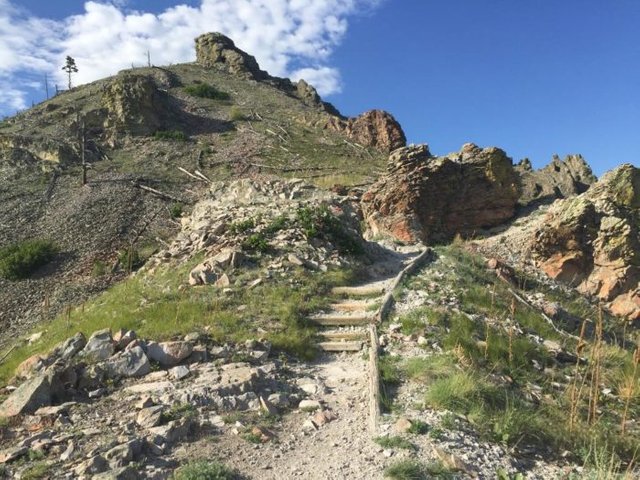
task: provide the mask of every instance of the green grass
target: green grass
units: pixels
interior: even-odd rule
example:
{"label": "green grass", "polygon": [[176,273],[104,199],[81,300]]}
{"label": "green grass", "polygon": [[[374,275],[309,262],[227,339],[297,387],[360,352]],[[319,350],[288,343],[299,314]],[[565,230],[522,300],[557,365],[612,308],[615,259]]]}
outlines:
{"label": "green grass", "polygon": [[382,436],[374,438],[374,442],[384,448],[397,448],[402,449],[413,450],[416,448],[415,445],[408,440],[402,437],[398,436]]}
{"label": "green grass", "polygon": [[52,241],[39,239],[35,239],[13,244],[0,248],[0,276],[10,280],[16,280],[28,278],[32,274],[39,268],[50,262],[58,252],[58,249]]}
{"label": "green grass", "polygon": [[394,480],[418,480],[441,479],[451,479],[455,478],[452,472],[439,462],[433,462],[426,465],[416,460],[408,459],[397,461],[389,466],[384,471],[384,477]]}
{"label": "green grass", "polygon": [[184,88],[185,93],[192,96],[201,98],[205,98],[217,100],[229,100],[231,96],[227,93],[219,90],[215,87],[209,84],[205,83],[197,83],[199,84],[190,85]]}
{"label": "green grass", "polygon": [[[423,307],[400,318],[405,333],[420,332],[443,349],[443,353],[436,351],[404,360],[397,365],[400,378],[423,384],[425,406],[451,412],[467,419],[484,439],[511,445],[534,445],[557,451],[588,452],[593,441],[615,451],[620,462],[629,461],[637,454],[638,430],[631,429],[624,435],[620,434],[621,401],[604,397],[600,399],[601,414],[595,425],[588,425],[583,414],[570,433],[567,413],[570,409],[569,380],[575,373],[575,365],[557,364],[547,351],[530,338],[528,333],[562,342],[571,353],[576,342],[559,336],[536,310],[515,303],[515,317],[510,321],[513,297],[508,290],[509,286],[498,280],[486,268],[482,259],[463,250],[459,245],[436,247],[438,260],[406,282],[404,288],[434,290],[438,292],[443,286],[446,295],[459,298],[460,310],[444,307]],[[610,343],[604,350],[602,384],[615,390],[633,375],[632,353]],[[556,301],[562,297],[575,310],[581,303],[575,296],[556,293]],[[600,464],[612,465],[611,456],[590,454],[587,458]],[[519,283],[522,287],[546,293],[544,288],[531,279]],[[630,412],[637,416],[640,411],[640,402],[637,395],[631,403]],[[611,338],[616,338],[615,324],[606,319]],[[535,385],[540,391],[534,399],[530,394],[530,385]],[[549,375],[533,366],[533,360],[553,374]],[[586,410],[587,395],[581,399],[580,411]],[[553,383],[564,379],[565,388],[559,389]],[[514,325],[525,333],[514,330],[509,334],[509,325]],[[598,312],[586,309],[592,319]],[[590,355],[588,346],[584,355]]]}
{"label": "green grass", "polygon": [[181,467],[174,473],[173,480],[234,480],[240,478],[238,474],[233,470],[218,462],[207,460],[192,461],[186,465]]}
{"label": "green grass", "polygon": [[[226,293],[212,287],[184,288],[189,272],[202,258],[198,256],[181,266],[162,269],[151,276],[139,275],[123,281],[84,305],[72,309],[69,318],[63,314],[46,325],[47,334],[33,345],[19,344],[0,366],[0,381],[4,383],[11,377],[16,366],[31,355],[44,352],[79,331],[88,336],[95,331],[108,327],[114,330],[122,328],[135,330],[140,336],[157,340],[168,339],[207,327],[213,339],[222,342],[237,342],[263,337],[272,342],[274,348],[308,360],[315,356],[315,328],[304,321],[306,314],[326,306],[331,286],[350,284],[354,274],[351,270],[335,269],[325,273],[296,269],[285,279],[274,279],[266,281],[252,289],[237,287]],[[259,266],[236,276],[233,281],[249,282],[261,275]],[[240,305],[246,306],[243,311],[237,311]]]}

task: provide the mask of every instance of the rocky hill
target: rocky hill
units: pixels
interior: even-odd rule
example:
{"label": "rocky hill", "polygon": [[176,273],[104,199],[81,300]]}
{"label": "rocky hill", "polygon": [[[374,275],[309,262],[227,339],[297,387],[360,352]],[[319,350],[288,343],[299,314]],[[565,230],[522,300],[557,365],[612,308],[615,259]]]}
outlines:
{"label": "rocky hill", "polygon": [[387,112],[374,110],[346,119],[308,84],[271,76],[226,36],[213,33],[196,38],[196,63],[135,69],[65,92],[0,124],[0,310],[2,354],[0,362],[0,474],[8,478],[184,479],[197,478],[396,478],[638,478],[635,456],[640,436],[640,347],[637,328],[640,317],[640,175],[636,166],[623,165],[597,180],[582,157],[574,154],[534,172],[528,159],[515,164],[501,148],[464,144],[459,152],[436,157],[426,145],[408,145],[399,123]]}

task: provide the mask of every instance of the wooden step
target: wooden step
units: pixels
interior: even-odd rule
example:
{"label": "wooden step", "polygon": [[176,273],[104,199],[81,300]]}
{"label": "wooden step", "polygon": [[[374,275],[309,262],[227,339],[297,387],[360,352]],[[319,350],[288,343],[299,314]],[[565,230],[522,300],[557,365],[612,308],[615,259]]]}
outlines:
{"label": "wooden step", "polygon": [[363,341],[367,340],[368,336],[366,331],[362,330],[362,331],[355,330],[353,331],[324,331],[319,333],[318,335],[327,341]]}
{"label": "wooden step", "polygon": [[371,311],[373,311],[374,307],[378,308],[381,302],[376,299],[372,300],[349,300],[341,302],[331,304],[331,309],[338,312]]}
{"label": "wooden step", "polygon": [[336,313],[328,314],[321,314],[310,316],[309,319],[318,325],[325,326],[348,326],[365,325],[374,321],[375,321],[375,315],[373,314],[361,312],[363,313],[349,315],[347,314]]}
{"label": "wooden step", "polygon": [[357,341],[335,341],[333,342],[322,342],[318,343],[318,346],[321,350],[329,352],[341,352],[346,351],[350,352],[361,351],[363,342]]}
{"label": "wooden step", "polygon": [[331,292],[335,295],[362,296],[383,295],[385,292],[386,283],[376,283],[374,284],[365,285],[359,286],[352,286],[334,287]]}

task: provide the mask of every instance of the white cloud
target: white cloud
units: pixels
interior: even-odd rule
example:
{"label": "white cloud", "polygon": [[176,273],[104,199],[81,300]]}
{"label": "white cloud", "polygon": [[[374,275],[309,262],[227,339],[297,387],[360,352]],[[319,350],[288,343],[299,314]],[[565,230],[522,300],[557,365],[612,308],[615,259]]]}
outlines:
{"label": "white cloud", "polygon": [[[86,83],[135,65],[145,65],[148,50],[155,65],[193,61],[195,57],[193,39],[204,32],[219,31],[231,37],[239,47],[255,56],[263,69],[274,75],[303,78],[315,86],[322,95],[339,92],[341,87],[339,71],[329,65],[330,55],[345,35],[348,16],[375,8],[382,0],[201,0],[199,6],[177,5],[157,14],[126,10],[126,0],[106,2],[87,1],[83,13],[71,16],[60,22],[28,16],[8,0],[0,0],[0,81],[13,83],[24,72],[47,72],[61,85],[66,85],[66,76],[61,70],[66,55],[74,56],[79,70],[73,80],[75,84]],[[0,94],[0,108],[19,105],[19,86]]]}
{"label": "white cloud", "polygon": [[330,67],[317,67],[315,68],[303,68],[292,72],[290,76],[292,80],[298,80],[303,79],[308,83],[314,86],[321,95],[329,93],[337,93],[341,92],[341,83],[339,71],[337,69]]}

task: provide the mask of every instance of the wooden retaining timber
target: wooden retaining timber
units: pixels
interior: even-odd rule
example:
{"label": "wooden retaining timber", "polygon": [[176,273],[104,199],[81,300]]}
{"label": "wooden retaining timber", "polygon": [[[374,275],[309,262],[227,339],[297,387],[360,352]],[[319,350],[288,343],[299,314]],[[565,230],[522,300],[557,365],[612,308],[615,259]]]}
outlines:
{"label": "wooden retaining timber", "polygon": [[395,290],[402,282],[406,277],[412,273],[424,262],[432,258],[433,252],[432,248],[426,248],[422,253],[415,258],[397,275],[386,294],[380,307],[377,314],[377,322],[381,323],[388,314],[395,300],[393,294]]}

